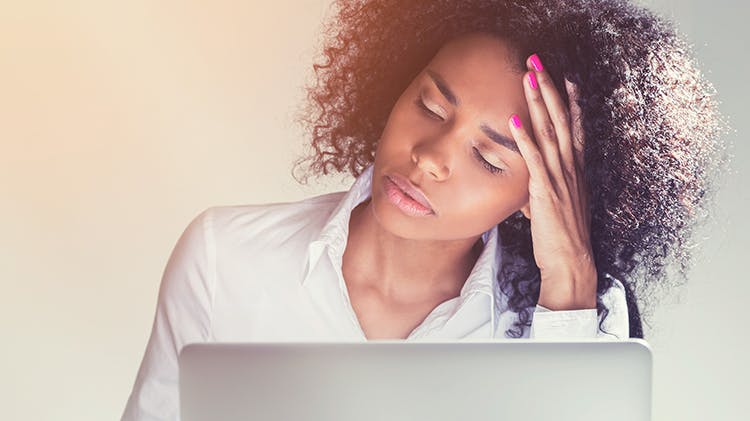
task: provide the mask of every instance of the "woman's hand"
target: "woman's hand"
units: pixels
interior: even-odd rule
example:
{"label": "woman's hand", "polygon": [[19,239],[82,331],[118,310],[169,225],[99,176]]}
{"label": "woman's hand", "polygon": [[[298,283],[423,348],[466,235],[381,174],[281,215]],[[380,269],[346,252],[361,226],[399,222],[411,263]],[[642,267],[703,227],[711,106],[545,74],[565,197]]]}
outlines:
{"label": "woman's hand", "polygon": [[541,273],[541,282],[539,304],[552,310],[568,310],[596,308],[597,274],[590,241],[590,216],[588,208],[588,200],[583,171],[583,152],[584,140],[577,98],[577,86],[565,80],[569,98],[569,106],[564,103],[548,74],[535,54],[526,61],[530,71],[524,76],[523,82],[530,113],[533,136],[517,115],[513,115],[508,123],[529,171],[529,206],[525,212],[530,219],[534,256]]}

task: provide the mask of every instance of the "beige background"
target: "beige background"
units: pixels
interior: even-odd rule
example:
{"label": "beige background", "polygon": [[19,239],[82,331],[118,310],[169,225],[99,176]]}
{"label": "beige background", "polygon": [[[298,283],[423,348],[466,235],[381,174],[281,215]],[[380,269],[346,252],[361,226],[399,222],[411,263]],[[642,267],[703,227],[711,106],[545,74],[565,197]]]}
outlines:
{"label": "beige background", "polygon": [[[272,6],[250,1],[94,1],[0,1],[0,321],[3,333],[0,354],[0,418],[10,420],[119,420],[149,336],[161,273],[178,236],[193,217],[208,206],[297,200],[311,195],[345,188],[350,180],[334,180],[315,187],[299,187],[290,175],[291,163],[306,139],[291,122],[312,58],[319,26],[327,11],[328,0],[275,0]],[[653,325],[645,329],[655,353],[654,414],[657,420],[741,419],[749,368],[743,358],[748,347],[746,301],[750,292],[739,259],[749,227],[742,211],[748,204],[747,146],[742,142],[748,124],[742,113],[749,90],[741,76],[747,74],[745,5],[741,11],[731,1],[663,1],[646,2],[677,20],[696,47],[699,58],[720,92],[722,108],[737,129],[734,170],[721,195],[715,224],[708,232],[705,250],[689,284],[656,312]],[[607,392],[605,383],[591,394]]]}

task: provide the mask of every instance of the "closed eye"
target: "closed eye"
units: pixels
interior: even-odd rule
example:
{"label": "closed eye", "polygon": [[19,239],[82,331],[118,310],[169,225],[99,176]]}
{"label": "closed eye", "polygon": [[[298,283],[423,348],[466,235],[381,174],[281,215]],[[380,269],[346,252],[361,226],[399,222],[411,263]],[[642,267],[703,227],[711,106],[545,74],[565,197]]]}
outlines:
{"label": "closed eye", "polygon": [[430,117],[437,120],[443,121],[443,119],[440,115],[436,113],[426,106],[421,97],[421,96],[415,100],[415,104],[422,110]]}
{"label": "closed eye", "polygon": [[495,174],[503,172],[504,170],[493,165],[484,158],[476,147],[473,147],[473,151],[476,158],[485,168],[486,169],[493,174]]}

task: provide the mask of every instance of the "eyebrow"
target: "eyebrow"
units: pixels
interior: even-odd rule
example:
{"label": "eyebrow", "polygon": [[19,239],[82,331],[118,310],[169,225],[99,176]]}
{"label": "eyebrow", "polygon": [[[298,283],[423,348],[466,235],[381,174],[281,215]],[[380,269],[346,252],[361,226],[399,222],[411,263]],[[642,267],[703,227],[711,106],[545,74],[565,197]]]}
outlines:
{"label": "eyebrow", "polygon": [[[501,134],[490,127],[486,123],[482,122],[480,125],[480,129],[494,142],[509,149],[514,152],[520,154],[520,152],[516,143],[513,139]],[[457,107],[460,106],[460,101],[440,75],[433,71],[428,69],[426,72],[434,82],[438,89],[448,102]]]}

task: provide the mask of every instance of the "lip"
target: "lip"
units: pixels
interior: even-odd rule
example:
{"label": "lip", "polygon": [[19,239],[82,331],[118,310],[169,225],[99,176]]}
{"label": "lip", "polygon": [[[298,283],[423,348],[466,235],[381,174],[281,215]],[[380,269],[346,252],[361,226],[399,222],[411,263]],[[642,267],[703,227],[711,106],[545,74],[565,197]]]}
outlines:
{"label": "lip", "polygon": [[401,203],[397,203],[397,205],[411,205],[409,211],[412,213],[416,213],[426,215],[434,215],[435,211],[427,198],[423,192],[406,178],[398,174],[387,174],[385,177],[389,180],[404,194],[406,200]]}

